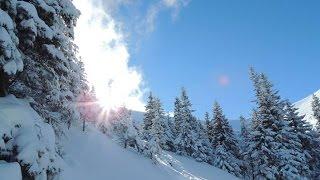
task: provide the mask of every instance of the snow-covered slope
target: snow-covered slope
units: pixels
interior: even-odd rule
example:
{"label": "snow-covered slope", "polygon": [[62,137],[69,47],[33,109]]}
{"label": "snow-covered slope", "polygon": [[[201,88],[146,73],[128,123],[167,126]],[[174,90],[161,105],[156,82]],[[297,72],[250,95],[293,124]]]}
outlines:
{"label": "snow-covered slope", "polygon": [[[313,125],[317,124],[316,123],[316,120],[313,115],[311,104],[312,102],[312,98],[313,94],[312,94],[307,97],[295,103],[295,107],[298,108],[299,114],[301,115],[305,115],[305,119]],[[318,92],[313,93],[320,98],[320,90],[316,91]]]}
{"label": "snow-covered slope", "polygon": [[84,133],[75,128],[70,131],[69,137],[65,142],[66,155],[64,159],[67,161],[68,166],[62,174],[62,180],[69,180],[73,179],[82,180],[89,180],[114,179],[125,180],[129,179],[140,180],[148,179],[157,180],[190,179],[217,179],[221,180],[226,179],[236,179],[235,177],[221,170],[207,164],[195,162],[195,160],[165,152],[163,154],[159,159],[160,163],[157,165],[153,164],[152,161],[139,154],[130,151],[119,146],[113,142],[103,134],[97,131],[95,128],[91,127]]}
{"label": "snow-covered slope", "polygon": [[[100,132],[93,126],[89,125],[86,132],[82,132],[80,127],[75,127],[68,131],[65,138],[60,143],[65,150],[63,160],[55,151],[55,139],[53,133],[53,129],[47,124],[43,122],[43,120],[25,101],[18,99],[11,95],[5,98],[0,98],[0,134],[4,137],[11,133],[10,142],[4,142],[0,137],[0,148],[10,150],[13,144],[17,149],[18,156],[16,158],[23,164],[30,164],[32,172],[36,173],[37,178],[41,178],[46,179],[46,173],[48,167],[58,170],[61,170],[60,179],[65,180],[88,180],[117,179],[121,180],[132,179],[137,180],[150,179],[154,180],[171,179],[235,179],[237,178],[219,169],[204,163],[199,163],[192,159],[175,155],[171,153],[165,152],[159,157],[157,165],[144,156],[123,148],[119,146],[105,135]],[[8,163],[4,161],[0,163],[0,179],[14,179],[12,178],[21,179],[20,167],[18,163]],[[38,157],[38,152],[42,152],[42,156]]]}
{"label": "snow-covered slope", "polygon": [[[13,160],[19,162],[20,166],[25,170],[24,174],[32,175],[37,179],[46,178],[48,173],[54,174],[59,172],[62,169],[63,161],[60,156],[56,153],[56,147],[54,131],[50,125],[44,122],[44,120],[29,106],[28,102],[14,97],[13,95],[9,95],[6,97],[0,97],[0,155],[4,160],[13,161]],[[7,164],[10,169],[16,169],[15,171],[19,174],[18,168],[13,168]],[[16,178],[22,175],[16,174]],[[4,162],[2,162],[2,166],[5,166]]]}
{"label": "snow-covered slope", "polygon": [[3,180],[21,180],[22,178],[20,165],[16,162],[12,163],[8,163],[0,160],[0,179]]}

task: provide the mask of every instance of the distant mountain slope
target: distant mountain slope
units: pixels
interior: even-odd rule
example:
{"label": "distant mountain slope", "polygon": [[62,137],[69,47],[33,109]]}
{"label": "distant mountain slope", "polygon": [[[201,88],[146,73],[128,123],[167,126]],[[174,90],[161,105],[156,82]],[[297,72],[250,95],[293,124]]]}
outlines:
{"label": "distant mountain slope", "polygon": [[[312,94],[307,97],[295,103],[295,107],[298,108],[299,114],[301,115],[305,115],[305,119],[313,125],[317,124],[316,123],[316,119],[314,118],[311,105],[312,101]],[[314,93],[314,94],[320,98],[320,90],[319,90]]]}
{"label": "distant mountain slope", "polygon": [[204,163],[199,163],[192,159],[175,155],[174,154],[165,152],[160,156],[158,165],[153,164],[152,161],[139,154],[130,151],[119,146],[113,142],[103,134],[98,131],[94,128],[89,128],[87,132],[83,133],[78,129],[72,129],[68,139],[64,144],[66,152],[65,160],[67,161],[67,166],[62,175],[62,180],[69,180],[73,179],[80,180],[100,180],[105,179],[124,180],[128,179],[139,180],[165,180],[163,179],[170,180],[193,179],[198,180],[209,179],[207,180],[217,179],[222,180],[237,179],[237,178],[219,169]]}

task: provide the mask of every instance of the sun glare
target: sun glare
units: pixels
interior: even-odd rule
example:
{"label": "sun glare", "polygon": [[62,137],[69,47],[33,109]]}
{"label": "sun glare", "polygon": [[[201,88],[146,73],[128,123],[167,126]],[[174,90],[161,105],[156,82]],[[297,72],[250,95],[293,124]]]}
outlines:
{"label": "sun glare", "polygon": [[105,108],[108,109],[119,107],[124,105],[130,109],[142,111],[144,108],[144,104],[142,100],[143,92],[141,89],[142,79],[141,75],[136,68],[127,66],[130,56],[124,38],[115,21],[103,8],[102,1],[100,1],[100,5],[96,0],[94,6],[92,1],[84,0],[75,0],[74,2],[76,6],[82,13],[77,23],[77,26],[75,30],[75,41],[79,48],[79,55],[84,63],[89,83],[95,88],[96,94],[100,104]]}

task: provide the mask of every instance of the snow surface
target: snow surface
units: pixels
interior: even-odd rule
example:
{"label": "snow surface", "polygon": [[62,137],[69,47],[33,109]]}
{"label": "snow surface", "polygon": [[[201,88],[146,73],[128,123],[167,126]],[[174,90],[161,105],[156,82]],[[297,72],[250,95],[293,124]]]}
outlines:
{"label": "snow surface", "polygon": [[161,180],[180,179],[217,179],[221,180],[226,179],[237,179],[237,178],[219,169],[204,163],[199,163],[192,159],[175,155],[174,154],[165,152],[158,158],[159,164],[153,164],[152,161],[139,154],[123,148],[114,143],[107,136],[97,131],[93,126],[84,133],[77,129],[72,129],[67,139],[64,143],[66,156],[64,158],[66,161],[67,165],[66,169],[62,172],[62,180],[68,180],[72,179],[83,180],[92,179],[90,180],[111,179],[132,179],[136,180],[143,179]]}
{"label": "snow surface", "polygon": [[[316,120],[313,115],[312,107],[312,103],[313,97],[312,99],[313,94],[312,94],[307,97],[299,101],[294,104],[297,109],[298,107],[298,111],[300,115],[305,115],[305,118],[303,118],[314,126],[316,125]],[[319,97],[320,99],[320,90],[319,90],[314,93],[317,97]]]}
{"label": "snow surface", "polygon": [[[14,97],[13,94],[0,99],[0,134],[7,135],[11,134],[9,143],[5,143],[0,137],[0,146],[4,149],[9,149],[14,146],[17,146],[18,154],[16,158],[23,164],[30,164],[30,172],[37,174],[37,178],[41,178],[46,179],[46,175],[42,171],[48,169],[61,169],[60,180],[70,180],[74,179],[81,180],[124,179],[135,179],[133,180],[146,179],[158,180],[167,179],[237,179],[237,178],[219,169],[204,163],[199,163],[192,159],[176,155],[172,153],[164,152],[158,157],[158,164],[154,164],[151,160],[138,153],[125,149],[117,144],[90,124],[87,127],[86,132],[82,132],[80,127],[75,127],[68,131],[61,143],[64,147],[64,155],[62,160],[55,152],[55,139],[53,130],[51,126],[43,122],[43,119],[29,106],[28,102]],[[0,161],[0,179],[9,180],[21,179],[21,169],[19,163],[9,163]],[[40,152],[44,153],[40,159],[37,155]],[[12,130],[19,123],[19,128]]]}
{"label": "snow surface", "polygon": [[0,179],[3,180],[21,180],[22,178],[20,165],[17,163],[16,162],[12,163],[8,163],[4,161],[0,161]]}
{"label": "snow surface", "polygon": [[[60,156],[56,153],[55,136],[53,129],[49,124],[43,122],[44,120],[29,106],[28,102],[21,99],[16,99],[13,95],[9,95],[0,99],[0,148],[2,155],[7,155],[12,156],[11,152],[15,150],[14,157],[22,166],[24,165],[28,167],[27,171],[37,177],[35,178],[46,177],[46,171],[57,172],[63,166],[63,162]],[[4,141],[6,136],[10,141]],[[1,180],[6,178],[0,178]]]}

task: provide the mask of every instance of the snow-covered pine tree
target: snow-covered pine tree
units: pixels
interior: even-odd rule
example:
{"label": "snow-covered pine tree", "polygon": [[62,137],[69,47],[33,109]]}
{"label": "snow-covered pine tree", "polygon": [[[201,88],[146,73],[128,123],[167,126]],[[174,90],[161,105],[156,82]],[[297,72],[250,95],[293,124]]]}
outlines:
{"label": "snow-covered pine tree", "polygon": [[241,125],[239,143],[241,158],[243,159],[243,163],[241,167],[242,171],[242,173],[244,176],[245,177],[251,177],[249,176],[251,175],[247,174],[248,170],[248,166],[249,166],[248,162],[246,161],[244,157],[246,156],[248,143],[249,139],[249,131],[247,119],[242,116],[240,116],[240,127]]}
{"label": "snow-covered pine tree", "polygon": [[142,129],[142,139],[147,140],[147,141],[150,140],[150,136],[153,120],[155,117],[155,99],[152,94],[151,92],[150,92],[147,103],[145,107],[145,111],[143,120]]}
{"label": "snow-covered pine tree", "polygon": [[279,154],[282,150],[282,137],[281,130],[283,127],[284,115],[283,110],[284,106],[277,91],[273,90],[273,85],[268,81],[267,77],[263,74],[258,74],[251,70],[251,78],[253,82],[256,96],[256,109],[254,110],[254,114],[252,123],[251,132],[249,138],[248,154],[246,158],[250,161],[250,165],[252,172],[252,178],[275,179],[279,177],[280,173],[278,167],[281,162],[281,158],[279,158]]}
{"label": "snow-covered pine tree", "polygon": [[180,100],[180,107],[178,111],[179,112],[178,125],[178,129],[177,136],[175,140],[175,147],[178,154],[183,155],[191,156],[195,150],[196,137],[196,133],[194,127],[196,127],[196,119],[193,117],[191,103],[184,88],[182,88],[182,90]]}
{"label": "snow-covered pine tree", "polygon": [[320,101],[319,97],[318,97],[315,95],[313,95],[312,106],[313,115],[317,121],[316,124],[317,131],[320,133]]}
{"label": "snow-covered pine tree", "polygon": [[213,136],[213,131],[212,127],[213,123],[212,122],[212,118],[211,120],[208,112],[206,112],[205,115],[205,122],[206,128],[205,128],[208,139],[210,144],[212,144]]}
{"label": "snow-covered pine tree", "polygon": [[15,22],[17,17],[17,5],[16,7],[17,2],[14,0],[9,0],[3,1],[0,1],[0,97],[4,97],[7,93],[10,81],[14,77],[16,76],[16,73],[23,71],[23,63],[22,56],[19,49],[19,45],[18,30]]}
{"label": "snow-covered pine tree", "polygon": [[240,154],[240,150],[238,144],[231,126],[230,126],[228,121],[224,115],[222,109],[219,104],[215,101],[213,111],[213,127],[212,125],[213,133],[212,148],[214,149],[213,160],[213,164],[214,166],[224,170],[237,176],[241,176],[241,161],[239,160]]}
{"label": "snow-covered pine tree", "polygon": [[289,123],[289,125],[293,130],[296,135],[300,141],[301,148],[297,150],[299,151],[298,152],[302,153],[302,156],[298,156],[300,157],[300,163],[298,167],[299,172],[300,176],[310,178],[312,177],[312,171],[314,172],[315,170],[316,158],[320,154],[318,149],[316,148],[317,146],[317,142],[315,138],[314,137],[314,133],[315,133],[312,128],[312,125],[307,122],[304,120],[304,116],[299,116],[298,109],[293,106],[288,100],[286,103],[285,109],[286,119]]}
{"label": "snow-covered pine tree", "polygon": [[280,162],[279,167],[280,179],[301,179],[306,176],[302,174],[308,172],[308,166],[306,157],[302,149],[302,144],[297,132],[294,127],[292,123],[298,120],[301,121],[300,117],[297,114],[291,103],[289,101],[285,101],[284,113],[284,119],[282,122],[282,127],[279,133],[282,139],[281,142],[281,146],[279,149],[279,156]]}
{"label": "snow-covered pine tree", "polygon": [[108,118],[105,123],[106,124],[101,124],[102,131],[107,135],[111,137],[117,143],[125,148],[131,148],[138,152],[141,152],[143,147],[142,142],[138,134],[137,130],[133,123],[131,116],[131,111],[129,110],[125,107],[121,107],[116,110],[114,110],[110,111]]}
{"label": "snow-covered pine tree", "polygon": [[174,138],[177,138],[178,134],[180,133],[182,120],[181,113],[181,102],[179,98],[177,97],[175,98],[174,107],[174,126],[175,128],[173,132]]}
{"label": "snow-covered pine tree", "polygon": [[99,121],[99,116],[102,110],[102,109],[98,102],[94,88],[90,89],[92,90],[86,92],[82,92],[77,101],[78,103],[78,105],[77,106],[81,116],[81,118],[83,122],[83,131],[85,131],[86,123],[87,122],[93,122],[98,123]]}
{"label": "snow-covered pine tree", "polygon": [[197,127],[197,138],[195,146],[195,151],[192,156],[194,158],[199,162],[202,162],[211,163],[211,153],[212,155],[211,147],[207,134],[206,129],[203,124],[199,121],[198,120]]}
{"label": "snow-covered pine tree", "polygon": [[152,120],[152,124],[150,132],[150,138],[148,142],[147,143],[147,147],[146,152],[147,156],[151,158],[154,162],[155,164],[157,161],[157,157],[161,152],[161,145],[164,145],[165,141],[165,135],[164,137],[165,131],[164,122],[165,118],[164,116],[164,112],[162,108],[160,100],[157,98],[155,98],[154,103],[153,109],[154,111],[154,117]]}
{"label": "snow-covered pine tree", "polygon": [[247,121],[243,116],[240,116],[240,125],[241,127],[240,131],[240,135],[242,142],[246,142],[248,138],[249,133]]}
{"label": "snow-covered pine tree", "polygon": [[[7,1],[0,1],[2,10],[8,12],[8,14],[14,21],[15,34],[19,39],[14,42],[19,42],[18,48],[24,63],[24,71],[18,75],[9,88],[9,92],[14,94],[19,97],[28,97],[32,103],[34,109],[48,122],[52,124],[57,134],[61,134],[57,131],[62,131],[65,123],[69,128],[72,120],[79,120],[80,116],[76,108],[76,104],[77,97],[84,88],[87,88],[83,71],[83,64],[76,58],[75,54],[77,49],[73,42],[73,29],[80,12],[75,8],[70,0],[61,0],[45,1],[41,0],[25,1],[16,1],[11,0]],[[21,70],[18,61],[15,66],[12,60],[13,69]],[[12,55],[13,60],[17,55]]]}
{"label": "snow-covered pine tree", "polygon": [[175,151],[174,146],[174,138],[173,133],[174,125],[170,116],[168,115],[166,116],[165,117],[163,123],[164,131],[163,138],[161,142],[161,148],[168,151]]}

